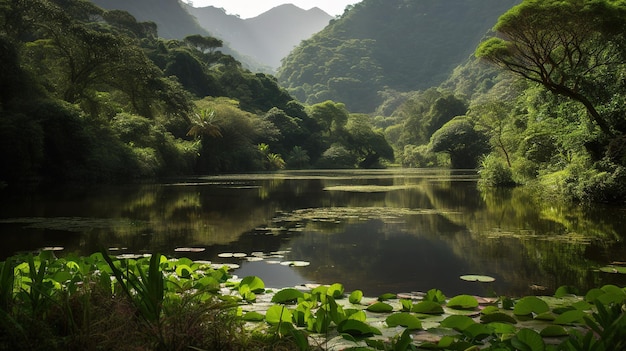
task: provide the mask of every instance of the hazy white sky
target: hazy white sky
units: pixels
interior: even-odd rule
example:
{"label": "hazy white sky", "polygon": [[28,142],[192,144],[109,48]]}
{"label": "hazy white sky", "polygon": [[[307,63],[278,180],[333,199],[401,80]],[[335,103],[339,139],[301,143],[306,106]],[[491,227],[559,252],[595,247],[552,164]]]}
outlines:
{"label": "hazy white sky", "polygon": [[318,7],[333,16],[339,15],[343,14],[344,10],[347,5],[359,3],[362,0],[183,0],[186,2],[191,2],[194,7],[201,7],[212,6],[225,9],[228,14],[238,15],[242,18],[249,18],[254,17],[272,8],[285,3],[290,3],[306,10],[314,7]]}

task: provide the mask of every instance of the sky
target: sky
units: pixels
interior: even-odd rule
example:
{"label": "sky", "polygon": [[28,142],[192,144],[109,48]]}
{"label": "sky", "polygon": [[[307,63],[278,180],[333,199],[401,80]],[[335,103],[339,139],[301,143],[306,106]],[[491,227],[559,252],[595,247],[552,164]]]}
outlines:
{"label": "sky", "polygon": [[345,7],[352,4],[358,3],[362,0],[183,0],[191,4],[195,7],[201,7],[212,6],[225,9],[227,14],[238,15],[244,19],[254,17],[272,8],[283,4],[290,3],[306,10],[317,7],[323,10],[332,16],[335,16],[343,14]]}

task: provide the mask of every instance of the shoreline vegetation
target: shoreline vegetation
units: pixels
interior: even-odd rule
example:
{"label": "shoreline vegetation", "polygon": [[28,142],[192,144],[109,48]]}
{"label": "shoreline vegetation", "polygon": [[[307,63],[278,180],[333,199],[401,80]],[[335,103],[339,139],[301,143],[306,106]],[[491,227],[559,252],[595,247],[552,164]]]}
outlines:
{"label": "shoreline vegetation", "polygon": [[[467,295],[447,296],[437,288],[421,293],[390,293],[368,298],[359,290],[346,293],[342,284],[301,286],[278,289],[267,288],[261,277],[251,276],[239,278],[229,273],[229,268],[186,258],[168,258],[158,253],[131,258],[111,256],[104,250],[86,257],[68,256],[58,259],[52,251],[10,257],[0,265],[0,349],[25,350],[383,350],[626,350],[626,289],[609,284],[580,293],[573,287],[561,287],[551,296],[495,296],[482,297]],[[493,278],[482,276],[467,276],[461,278],[488,285]],[[613,273],[624,274],[624,267],[614,266]]]}

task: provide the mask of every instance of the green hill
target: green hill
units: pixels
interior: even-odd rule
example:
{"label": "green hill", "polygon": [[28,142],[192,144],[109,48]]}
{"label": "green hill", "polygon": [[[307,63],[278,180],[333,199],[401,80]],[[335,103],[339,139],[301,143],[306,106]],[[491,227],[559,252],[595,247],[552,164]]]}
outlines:
{"label": "green hill", "polygon": [[454,69],[471,55],[480,41],[495,23],[500,15],[520,1],[516,0],[427,0],[413,1],[399,0],[365,0],[346,11],[341,18],[331,21],[330,25],[310,39],[304,41],[285,58],[277,74],[280,83],[303,102],[316,103],[330,99],[343,102],[351,111],[371,112],[382,102],[378,92],[388,89],[403,91],[420,90],[439,85],[447,78]]}

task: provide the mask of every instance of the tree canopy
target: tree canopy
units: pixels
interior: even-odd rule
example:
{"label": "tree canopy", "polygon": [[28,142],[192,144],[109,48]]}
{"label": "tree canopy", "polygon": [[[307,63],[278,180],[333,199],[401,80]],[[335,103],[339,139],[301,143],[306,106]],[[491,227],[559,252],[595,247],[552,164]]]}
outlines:
{"label": "tree canopy", "polygon": [[606,135],[613,135],[616,131],[622,133],[626,131],[623,119],[615,120],[607,113],[603,112],[613,100],[612,89],[614,84],[606,84],[609,76],[614,76],[614,82],[620,82],[618,78],[622,73],[622,67],[626,62],[625,44],[626,40],[626,2],[621,1],[541,0],[526,0],[521,4],[516,6],[500,17],[494,29],[499,36],[483,42],[476,51],[477,56],[495,63],[527,79],[541,84],[554,93],[565,96],[581,103],[587,110],[591,118]]}

